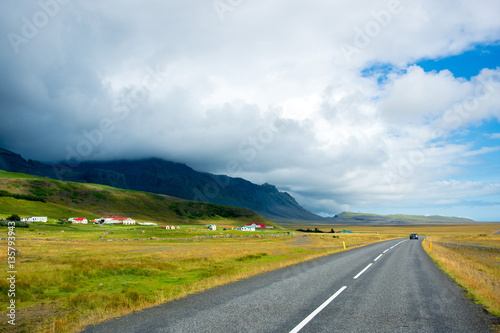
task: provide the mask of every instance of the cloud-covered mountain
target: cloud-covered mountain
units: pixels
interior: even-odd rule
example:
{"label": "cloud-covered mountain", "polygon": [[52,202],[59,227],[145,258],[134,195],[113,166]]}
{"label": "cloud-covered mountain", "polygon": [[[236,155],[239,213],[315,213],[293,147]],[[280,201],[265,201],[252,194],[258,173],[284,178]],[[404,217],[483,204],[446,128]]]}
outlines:
{"label": "cloud-covered mountain", "polygon": [[290,219],[314,221],[324,220],[300,206],[292,196],[285,192],[281,192],[274,186],[269,184],[257,185],[241,178],[233,178],[223,175],[218,175],[198,172],[184,164],[167,161],[155,158],[140,160],[124,160],[105,162],[87,162],[70,165],[63,163],[57,163],[50,165],[31,160],[26,160],[20,155],[0,148],[0,169],[13,172],[20,172],[62,180],[101,184],[121,188],[164,194],[184,199],[248,208],[270,219]]}

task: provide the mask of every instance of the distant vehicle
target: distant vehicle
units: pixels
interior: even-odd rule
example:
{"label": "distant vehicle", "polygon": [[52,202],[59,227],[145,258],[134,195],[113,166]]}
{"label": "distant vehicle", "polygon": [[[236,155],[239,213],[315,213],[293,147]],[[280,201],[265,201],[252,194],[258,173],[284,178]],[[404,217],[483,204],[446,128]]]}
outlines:
{"label": "distant vehicle", "polygon": [[417,239],[418,241],[418,234],[416,233],[411,233],[409,237],[411,241],[411,239]]}

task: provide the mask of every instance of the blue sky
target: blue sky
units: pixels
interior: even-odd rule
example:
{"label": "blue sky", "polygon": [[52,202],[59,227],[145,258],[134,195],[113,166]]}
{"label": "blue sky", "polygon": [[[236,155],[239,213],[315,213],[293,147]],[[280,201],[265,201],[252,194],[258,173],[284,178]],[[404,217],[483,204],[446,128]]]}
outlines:
{"label": "blue sky", "polygon": [[429,59],[421,60],[415,64],[423,68],[426,72],[433,71],[449,70],[456,77],[462,77],[468,80],[473,76],[477,76],[482,69],[495,69],[500,66],[500,47],[499,43],[494,45],[478,45],[459,54],[442,58]]}
{"label": "blue sky", "polygon": [[344,211],[389,214],[433,214],[467,216],[477,220],[500,220],[500,137],[500,2],[496,0],[461,1],[389,1],[385,0],[323,1],[224,1],[228,6],[214,6],[212,1],[193,0],[189,2],[148,0],[139,2],[108,1],[62,2],[49,8],[38,2],[4,1],[0,17],[0,114],[0,146],[21,154],[26,158],[48,162],[59,161],[70,164],[80,160],[101,160],[157,157],[188,164],[196,170],[241,177],[262,185],[266,181],[293,195],[302,206],[318,214],[331,216]]}

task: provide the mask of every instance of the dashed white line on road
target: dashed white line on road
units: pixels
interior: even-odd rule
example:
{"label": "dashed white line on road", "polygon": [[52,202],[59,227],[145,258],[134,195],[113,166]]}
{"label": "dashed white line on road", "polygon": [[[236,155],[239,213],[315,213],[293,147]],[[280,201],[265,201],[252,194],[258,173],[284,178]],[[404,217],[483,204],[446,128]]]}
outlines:
{"label": "dashed white line on road", "polygon": [[[341,288],[321,305],[314,311],[309,315],[289,333],[297,333],[306,325],[320,312],[338,296],[348,287],[344,286]],[[373,263],[370,263],[361,271],[352,279],[358,279]],[[398,245],[404,241],[401,241],[393,246],[386,250],[376,258],[375,257],[374,262],[381,258],[386,252]]]}
{"label": "dashed white line on road", "polygon": [[289,332],[292,333],[296,333],[298,332],[311,320],[320,312],[330,303],[348,287],[344,286],[341,288],[333,295],[328,299],[314,311],[308,316],[291,331]]}
{"label": "dashed white line on road", "polygon": [[364,273],[372,264],[371,262],[367,267],[366,267],[353,278],[354,279],[356,279]]}

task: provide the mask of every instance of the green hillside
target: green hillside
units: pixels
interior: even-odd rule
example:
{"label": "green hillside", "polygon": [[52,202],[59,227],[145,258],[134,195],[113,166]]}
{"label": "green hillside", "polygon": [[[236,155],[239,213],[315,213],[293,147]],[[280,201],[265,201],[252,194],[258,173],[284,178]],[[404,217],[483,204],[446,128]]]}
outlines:
{"label": "green hillside", "polygon": [[162,223],[169,222],[177,224],[204,224],[207,219],[217,220],[224,220],[224,224],[230,224],[239,225],[243,222],[256,222],[276,226],[274,223],[265,219],[249,209],[232,207],[207,203],[188,201],[164,195],[128,190],[119,189],[103,185],[89,184],[61,181],[24,174],[8,172],[0,170],[0,217],[7,217],[13,214],[21,216],[46,216],[51,220],[56,220],[60,218],[85,217],[90,220],[106,215],[114,215],[131,217],[139,222],[145,221]]}

